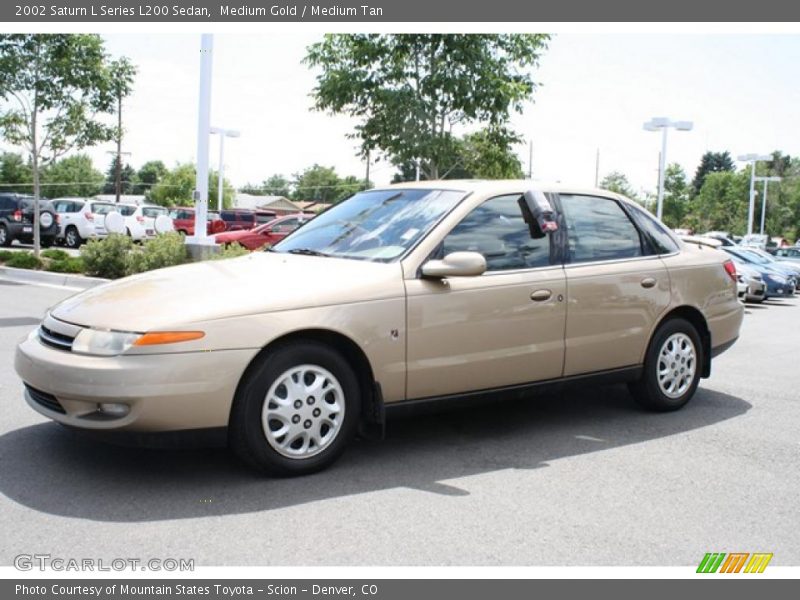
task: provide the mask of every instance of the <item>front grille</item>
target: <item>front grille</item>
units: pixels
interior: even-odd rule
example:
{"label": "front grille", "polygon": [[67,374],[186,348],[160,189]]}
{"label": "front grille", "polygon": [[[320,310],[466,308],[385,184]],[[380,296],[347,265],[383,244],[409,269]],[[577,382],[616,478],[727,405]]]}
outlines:
{"label": "front grille", "polygon": [[62,414],[66,414],[65,410],[54,396],[45,392],[43,392],[32,387],[27,384],[25,384],[26,389],[31,399],[38,404],[49,410]]}
{"label": "front grille", "polygon": [[74,338],[70,336],[53,331],[42,324],[39,329],[39,337],[42,343],[49,346],[60,350],[71,351]]}

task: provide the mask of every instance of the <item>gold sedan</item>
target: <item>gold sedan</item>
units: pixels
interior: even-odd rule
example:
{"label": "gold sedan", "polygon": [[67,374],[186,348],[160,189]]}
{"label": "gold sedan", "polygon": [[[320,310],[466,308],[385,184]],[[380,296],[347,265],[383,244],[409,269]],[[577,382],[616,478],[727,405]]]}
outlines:
{"label": "gold sedan", "polygon": [[733,263],[716,249],[684,243],[636,203],[603,190],[550,187],[531,189],[528,181],[440,181],[398,185],[359,193],[299,228],[269,251],[229,260],[198,263],[136,275],[86,291],[59,304],[17,349],[15,364],[31,408],[64,425],[123,440],[151,443],[204,436],[225,440],[242,458],[265,473],[302,475],[332,464],[355,434],[381,436],[386,411],[415,409],[431,402],[482,396],[489,402],[509,393],[535,399],[538,392],[573,381],[628,382],[634,398],[650,410],[677,410],[692,398],[701,377],[710,376],[711,358],[736,341],[742,319]]}

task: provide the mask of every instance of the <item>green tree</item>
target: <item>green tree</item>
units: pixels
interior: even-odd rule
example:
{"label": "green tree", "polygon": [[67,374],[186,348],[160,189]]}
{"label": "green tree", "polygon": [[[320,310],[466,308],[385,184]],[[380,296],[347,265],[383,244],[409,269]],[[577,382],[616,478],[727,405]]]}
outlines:
{"label": "green tree", "polygon": [[700,192],[691,200],[691,212],[684,220],[685,224],[698,232],[703,232],[713,230],[729,231],[733,233],[743,233],[746,227],[749,196],[749,172],[745,170],[738,173],[727,171],[711,172],[707,174]]}
{"label": "green tree", "polygon": [[282,196],[288,198],[292,195],[290,187],[291,183],[287,178],[280,174],[275,174],[264,180],[260,185],[252,184],[247,184],[240,189],[241,192],[253,195],[267,195]]}
{"label": "green tree", "polygon": [[365,182],[353,176],[347,177],[343,179],[338,176],[334,168],[314,164],[313,166],[293,175],[293,190],[292,199],[300,201],[313,201],[325,203],[336,203],[357,192],[366,188]]}
{"label": "green tree", "polygon": [[102,192],[105,194],[116,194],[118,189],[120,194],[130,194],[134,193],[136,182],[136,172],[129,164],[125,164],[124,167],[119,168],[116,155],[112,160],[106,172],[105,181]]}
{"label": "green tree", "polygon": [[[113,111],[113,97],[110,86],[108,63],[100,35],[74,34],[1,34],[0,40],[0,130],[10,143],[20,146],[30,155],[34,197],[40,198],[41,169],[64,155],[73,148],[77,149],[112,139],[114,130],[97,119],[97,115]],[[39,203],[34,202],[34,254],[38,257],[40,248],[39,215]]]}
{"label": "green tree", "polygon": [[[158,183],[153,186],[150,191],[150,202],[164,206],[190,206],[194,205],[193,194],[196,184],[196,166],[191,163],[179,164],[173,169],[165,173]],[[213,210],[217,208],[218,186],[218,173],[213,170],[209,170],[209,208]],[[223,208],[229,208],[234,204],[235,190],[229,181],[225,180],[223,184]]]}
{"label": "green tree", "polygon": [[133,193],[138,194],[144,194],[149,196],[150,189],[160,181],[168,171],[163,162],[159,160],[145,162],[137,172],[134,180],[136,182]]}
{"label": "green tree", "polygon": [[454,34],[334,34],[309,47],[305,61],[308,65],[322,69],[313,92],[316,109],[350,116],[360,121],[353,136],[361,140],[361,157],[377,149],[398,165],[419,161],[426,178],[437,179],[442,176],[447,158],[453,154],[453,126],[479,122],[494,127],[507,127],[511,112],[521,112],[525,102],[530,100],[536,87],[531,75],[550,37],[543,34],[472,35]]}
{"label": "green tree", "polygon": [[22,193],[32,193],[32,175],[30,166],[19,153],[5,152],[0,155],[0,191]]}
{"label": "green tree", "polygon": [[676,228],[681,226],[688,210],[688,203],[690,195],[690,189],[685,172],[679,164],[673,163],[668,166],[665,171],[664,192],[662,219],[669,228]]}
{"label": "green tree", "polygon": [[102,192],[104,177],[102,173],[94,168],[91,158],[85,154],[77,154],[62,159],[44,169],[41,176],[41,184],[44,190],[44,195],[49,198],[68,197],[90,197]]}
{"label": "green tree", "polygon": [[733,172],[735,169],[733,161],[728,151],[720,152],[715,152],[707,151],[701,158],[701,162],[697,169],[692,184],[693,193],[698,195],[703,185],[706,177],[709,173],[718,172]]}
{"label": "green tree", "polygon": [[600,183],[600,188],[622,195],[635,200],[638,200],[636,193],[633,190],[626,176],[622,173],[618,171],[613,171],[604,177]]}

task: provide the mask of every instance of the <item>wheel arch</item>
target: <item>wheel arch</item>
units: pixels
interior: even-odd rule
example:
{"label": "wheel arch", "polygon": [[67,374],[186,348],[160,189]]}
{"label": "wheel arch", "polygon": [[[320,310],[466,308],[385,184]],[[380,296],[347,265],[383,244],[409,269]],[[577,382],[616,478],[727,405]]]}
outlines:
{"label": "wheel arch", "polygon": [[661,326],[668,321],[675,318],[681,318],[691,323],[696,329],[701,340],[703,360],[701,376],[705,378],[710,376],[711,366],[711,337],[709,328],[705,317],[701,311],[695,307],[688,305],[683,305],[674,308],[664,314],[652,331],[648,345],[648,350],[654,336]]}
{"label": "wheel arch", "polygon": [[383,429],[383,401],[379,385],[375,379],[373,368],[365,352],[353,339],[340,332],[322,328],[310,328],[290,332],[271,340],[252,358],[243,372],[236,387],[234,399],[239,396],[244,383],[263,357],[280,346],[300,341],[310,341],[320,343],[337,350],[353,368],[362,396],[362,413],[360,419],[360,428],[363,434],[373,437],[374,425],[380,425],[381,437]]}

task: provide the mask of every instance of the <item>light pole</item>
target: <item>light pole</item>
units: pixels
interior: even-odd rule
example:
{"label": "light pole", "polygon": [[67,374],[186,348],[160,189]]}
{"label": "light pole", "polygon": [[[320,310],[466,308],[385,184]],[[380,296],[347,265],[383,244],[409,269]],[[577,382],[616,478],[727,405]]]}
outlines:
{"label": "light pole", "polygon": [[198,101],[197,169],[194,195],[195,207],[195,223],[194,234],[186,238],[186,243],[189,248],[207,246],[215,244],[207,234],[208,171],[211,95],[213,34],[201,34],[200,61],[200,75]]}
{"label": "light pole", "polygon": [[768,188],[768,182],[777,182],[781,181],[781,177],[773,176],[768,177],[755,177],[753,180],[763,182],[763,189],[762,206],[760,224],[760,234],[765,234],[765,218]]}
{"label": "light pole", "polygon": [[751,172],[749,194],[748,222],[747,231],[747,235],[752,234],[753,230],[755,191],[755,172],[756,162],[761,161],[771,160],[773,156],[767,155],[761,155],[752,153],[750,154],[742,155],[738,156],[738,160],[745,162],[749,162],[751,166]]}
{"label": "light pole", "polygon": [[679,131],[690,131],[693,127],[692,121],[672,121],[665,117],[656,117],[643,124],[643,128],[648,131],[662,131],[662,148],[660,157],[657,211],[657,219],[662,219],[666,157],[667,133],[668,128],[674,128]]}
{"label": "light pole", "polygon": [[221,211],[223,206],[222,203],[224,189],[223,185],[224,181],[224,141],[226,137],[237,138],[241,135],[238,130],[219,128],[220,127],[210,127],[210,134],[217,134],[220,136],[219,157],[218,184],[218,203],[217,210]]}

